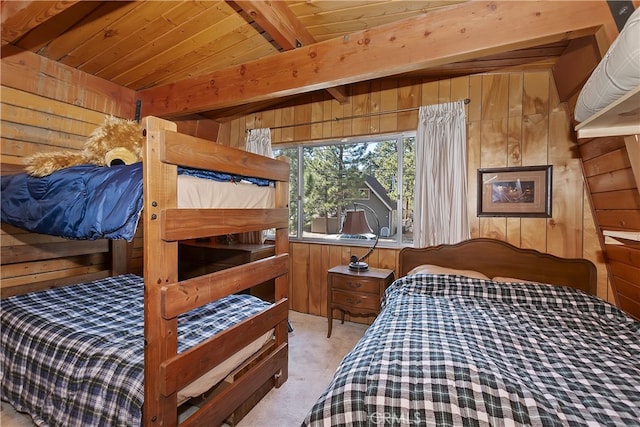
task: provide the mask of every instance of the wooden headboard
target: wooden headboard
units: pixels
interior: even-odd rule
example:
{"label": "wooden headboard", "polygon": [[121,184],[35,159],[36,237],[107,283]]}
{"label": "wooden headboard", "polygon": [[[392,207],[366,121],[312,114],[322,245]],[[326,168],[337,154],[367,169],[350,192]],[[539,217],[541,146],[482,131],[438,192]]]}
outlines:
{"label": "wooden headboard", "polygon": [[432,264],[450,268],[462,269],[479,271],[490,278],[499,276],[517,278],[530,281],[569,286],[582,290],[592,295],[596,295],[597,285],[597,273],[595,265],[587,259],[574,259],[562,258],[530,249],[522,249],[503,241],[485,238],[477,238],[450,245],[442,245],[425,248],[403,248],[399,255],[399,272],[402,277],[414,267],[424,264]]}

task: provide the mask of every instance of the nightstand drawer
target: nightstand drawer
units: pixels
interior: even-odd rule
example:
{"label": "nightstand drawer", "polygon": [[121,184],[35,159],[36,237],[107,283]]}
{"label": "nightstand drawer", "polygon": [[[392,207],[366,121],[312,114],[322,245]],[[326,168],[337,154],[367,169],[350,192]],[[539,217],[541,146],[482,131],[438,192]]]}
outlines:
{"label": "nightstand drawer", "polygon": [[350,291],[354,291],[368,293],[379,294],[380,290],[380,279],[357,277],[350,277],[337,275],[332,278],[332,289],[342,289]]}
{"label": "nightstand drawer", "polygon": [[338,305],[348,306],[356,310],[370,310],[379,311],[380,307],[380,299],[378,295],[366,295],[359,293],[353,293],[334,290],[332,293],[334,303]]}

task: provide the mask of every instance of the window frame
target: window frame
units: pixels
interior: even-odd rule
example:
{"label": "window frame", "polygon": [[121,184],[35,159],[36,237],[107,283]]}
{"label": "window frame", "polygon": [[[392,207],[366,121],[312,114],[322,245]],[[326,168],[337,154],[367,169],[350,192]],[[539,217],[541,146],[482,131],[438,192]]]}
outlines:
{"label": "window frame", "polygon": [[[296,220],[296,235],[289,234],[289,240],[293,242],[303,242],[344,246],[370,246],[371,242],[367,240],[349,239],[342,240],[304,236],[304,205],[303,201],[304,191],[304,149],[325,146],[380,142],[395,138],[397,145],[397,184],[398,188],[402,188],[405,179],[404,164],[404,141],[409,138],[413,138],[415,143],[417,131],[401,131],[397,132],[350,137],[345,137],[306,141],[279,143],[273,145],[274,155],[277,150],[296,149],[298,169],[297,174],[298,191],[295,197],[296,208],[298,213]],[[400,248],[413,246],[413,240],[404,242],[400,231],[393,240],[385,239],[379,239],[377,247]],[[398,228],[402,231],[403,223],[403,207],[404,201],[402,191],[398,191],[395,210],[396,222]],[[295,200],[290,200],[291,205]]]}

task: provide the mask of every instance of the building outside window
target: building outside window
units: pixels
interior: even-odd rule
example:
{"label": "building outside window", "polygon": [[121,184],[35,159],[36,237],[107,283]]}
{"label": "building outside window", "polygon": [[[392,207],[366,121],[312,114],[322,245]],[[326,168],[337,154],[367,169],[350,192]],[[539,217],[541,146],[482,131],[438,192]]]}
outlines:
{"label": "building outside window", "polygon": [[[380,245],[399,246],[412,244],[413,210],[415,175],[415,132],[375,136],[290,145],[274,145],[274,155],[288,157],[291,165],[290,190],[290,239],[341,242],[351,244],[358,240],[375,239],[375,234],[380,233]],[[355,208],[365,211],[372,233],[358,236],[340,234],[346,211]],[[366,205],[371,211],[358,205]]]}

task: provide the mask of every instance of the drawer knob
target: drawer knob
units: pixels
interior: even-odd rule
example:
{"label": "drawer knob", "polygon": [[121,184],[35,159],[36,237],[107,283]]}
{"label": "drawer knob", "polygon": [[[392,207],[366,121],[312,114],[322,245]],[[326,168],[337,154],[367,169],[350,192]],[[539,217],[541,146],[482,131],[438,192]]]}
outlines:
{"label": "drawer knob", "polygon": [[357,282],[347,282],[347,286],[353,289],[357,289],[361,287],[362,286],[361,283]]}
{"label": "drawer knob", "polygon": [[360,304],[363,301],[360,298],[356,299],[351,298],[347,298],[347,301],[349,304],[356,305]]}

